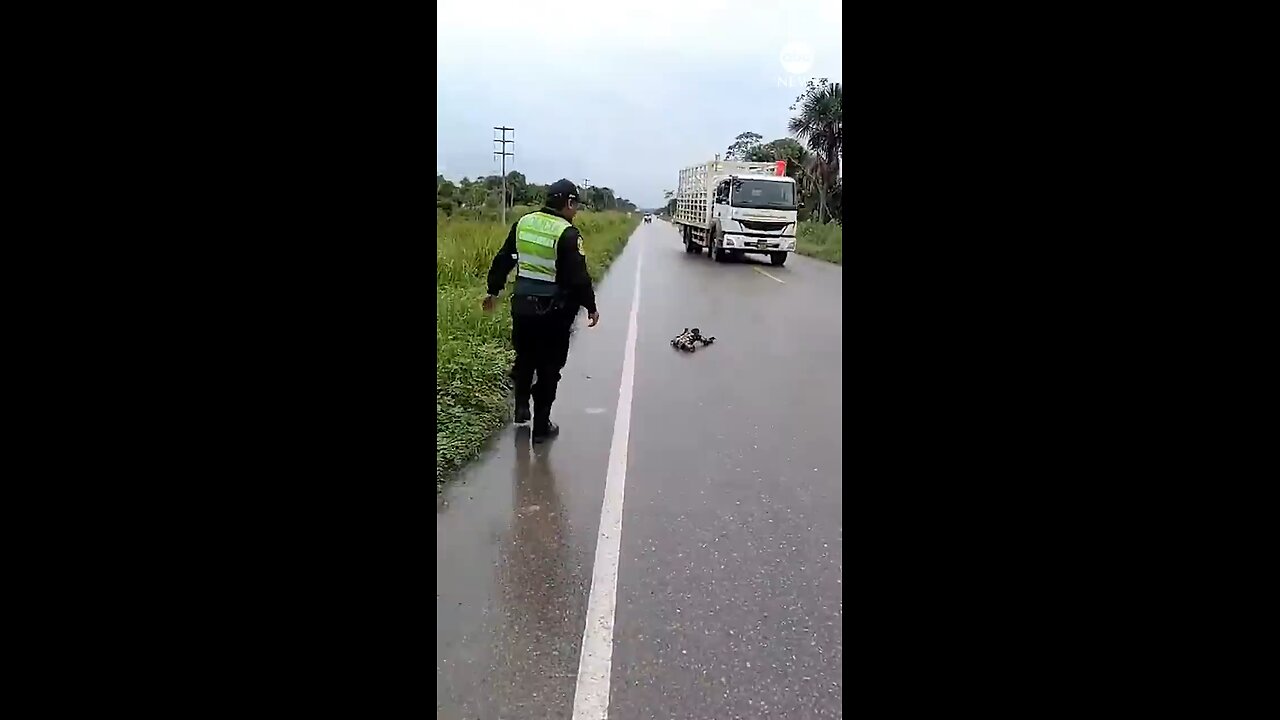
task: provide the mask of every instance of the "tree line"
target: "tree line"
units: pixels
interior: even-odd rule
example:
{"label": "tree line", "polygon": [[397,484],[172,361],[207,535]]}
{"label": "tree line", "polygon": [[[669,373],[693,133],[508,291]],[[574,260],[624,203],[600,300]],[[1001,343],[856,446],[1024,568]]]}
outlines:
{"label": "tree line", "polygon": [[[502,199],[502,175],[483,176],[474,180],[465,177],[457,184],[437,174],[437,209],[450,216],[463,209],[500,208]],[[546,201],[548,184],[529,183],[523,174],[517,171],[507,173],[506,200],[508,208],[517,205],[541,206]],[[583,206],[593,210],[616,210],[629,212],[637,210],[637,206],[625,198],[618,197],[612,189],[607,187],[589,186],[581,189]]]}
{"label": "tree line", "polygon": [[[765,142],[759,133],[741,132],[727,148],[725,159],[752,162],[787,161],[786,174],[795,179],[799,198],[806,206],[799,211],[799,217],[824,223],[832,221],[840,222],[842,207],[842,182],[840,176],[840,166],[842,155],[842,89],[840,83],[831,83],[825,78],[816,81],[810,80],[804,91],[788,109],[798,112],[788,123],[788,129],[793,136]],[[667,213],[673,215],[676,202],[671,191],[666,191]]]}

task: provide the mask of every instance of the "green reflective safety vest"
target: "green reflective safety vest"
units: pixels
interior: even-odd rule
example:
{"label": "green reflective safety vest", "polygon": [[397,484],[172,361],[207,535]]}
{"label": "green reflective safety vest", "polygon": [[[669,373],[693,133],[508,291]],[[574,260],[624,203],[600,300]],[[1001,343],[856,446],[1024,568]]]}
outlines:
{"label": "green reflective safety vest", "polygon": [[521,294],[551,294],[555,291],[557,247],[560,234],[572,224],[560,217],[540,212],[524,215],[518,222],[516,231],[517,269],[517,289],[537,287],[540,283],[526,282],[532,280],[550,284],[539,289],[546,291]]}

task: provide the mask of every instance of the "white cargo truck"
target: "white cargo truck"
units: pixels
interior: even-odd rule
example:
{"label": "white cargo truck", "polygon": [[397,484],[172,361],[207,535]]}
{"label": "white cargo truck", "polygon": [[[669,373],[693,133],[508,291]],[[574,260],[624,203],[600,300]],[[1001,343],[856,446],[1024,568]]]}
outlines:
{"label": "white cargo truck", "polygon": [[767,255],[773,265],[784,265],[789,254],[795,251],[798,202],[794,180],[784,175],[786,163],[721,161],[717,155],[715,160],[680,170],[673,220],[680,231],[687,253],[700,253],[704,247],[713,260],[723,262],[730,256],[748,253]]}

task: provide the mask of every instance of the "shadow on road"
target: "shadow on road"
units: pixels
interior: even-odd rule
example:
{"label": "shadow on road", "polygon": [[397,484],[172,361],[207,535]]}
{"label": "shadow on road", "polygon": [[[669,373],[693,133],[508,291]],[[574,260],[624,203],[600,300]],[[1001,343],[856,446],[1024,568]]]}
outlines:
{"label": "shadow on road", "polygon": [[[731,254],[724,262],[732,264],[756,265],[768,268],[780,269],[785,271],[785,267],[774,266],[766,256],[741,254]],[[701,262],[709,264],[713,262],[707,255],[705,250],[695,254],[685,253],[682,245],[677,247],[677,252],[686,255],[687,261],[692,262]]]}

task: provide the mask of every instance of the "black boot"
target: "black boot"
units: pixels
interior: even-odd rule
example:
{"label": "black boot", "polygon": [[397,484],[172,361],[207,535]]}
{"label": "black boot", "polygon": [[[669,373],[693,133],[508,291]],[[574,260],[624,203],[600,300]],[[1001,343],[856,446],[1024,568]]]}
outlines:
{"label": "black boot", "polygon": [[533,424],[532,437],[533,442],[538,443],[555,436],[559,433],[559,426],[547,419],[540,419]]}
{"label": "black boot", "polygon": [[531,418],[530,404],[528,398],[524,398],[523,403],[518,397],[515,404],[514,421],[517,425],[529,422]]}

